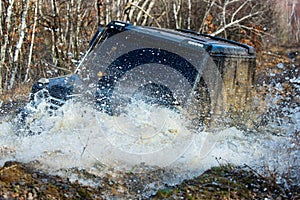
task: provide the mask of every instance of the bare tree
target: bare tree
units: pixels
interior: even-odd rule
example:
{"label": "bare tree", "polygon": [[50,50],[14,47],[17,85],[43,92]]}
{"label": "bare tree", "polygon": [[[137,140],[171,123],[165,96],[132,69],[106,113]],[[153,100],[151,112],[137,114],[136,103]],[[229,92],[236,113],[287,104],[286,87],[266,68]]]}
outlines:
{"label": "bare tree", "polygon": [[210,1],[206,1],[206,5],[204,13],[200,27],[198,30],[200,32],[204,32],[204,29],[205,25],[208,25],[205,23],[207,19],[210,14],[211,10],[215,3],[215,0],[208,0]]}
{"label": "bare tree", "polygon": [[182,4],[181,0],[177,0],[173,2],[173,13],[175,21],[176,27],[176,29],[181,28],[181,15],[180,17],[181,9],[182,8],[181,5],[182,5],[181,2]]}
{"label": "bare tree", "polygon": [[10,81],[8,88],[10,90],[14,86],[16,75],[18,71],[19,65],[18,67],[19,55],[20,54],[24,39],[26,26],[26,20],[28,8],[29,0],[23,0],[23,5],[24,5],[21,17],[21,22],[19,34],[19,39],[15,47],[15,49],[13,59],[13,63],[12,67],[13,67],[11,76]]}
{"label": "bare tree", "polygon": [[[241,41],[245,38],[252,40],[260,39],[266,33],[262,31],[262,26],[268,26],[273,29],[270,24],[274,23],[272,10],[275,0],[191,0],[79,0],[6,0],[0,2],[0,10],[2,14],[0,18],[0,32],[1,36],[0,55],[0,93],[6,90],[10,90],[19,83],[23,83],[29,80],[33,81],[41,76],[49,76],[60,75],[75,67],[76,63],[81,57],[82,53],[87,49],[89,41],[99,25],[104,25],[113,20],[122,20],[136,25],[157,26],[155,27],[189,29]],[[295,33],[299,36],[299,21],[294,21]],[[289,19],[285,24],[292,23]],[[294,16],[290,13],[289,17]]]}
{"label": "bare tree", "polygon": [[[9,34],[11,30],[11,23],[12,9],[14,4],[14,0],[9,0],[6,8],[5,15],[4,24],[5,26],[1,28],[1,29],[3,33],[3,44],[1,44],[1,48],[0,57],[1,58],[0,63],[0,93],[4,92],[3,91],[3,71],[3,66],[6,66],[5,59],[6,61],[6,54],[9,41]],[[2,2],[0,3],[2,4]],[[2,5],[1,6],[2,9]]]}
{"label": "bare tree", "polygon": [[187,24],[188,22],[188,29],[191,29],[191,13],[192,5],[191,0],[188,0],[188,17],[187,22],[188,20]]}
{"label": "bare tree", "polygon": [[300,4],[300,3],[296,1],[292,1],[287,4],[291,7],[290,10],[290,14],[288,18],[289,20],[289,26],[292,30],[291,31],[293,41],[295,39],[296,41],[294,42],[299,42],[300,24],[299,13],[297,13],[297,11],[300,12],[300,6],[297,4]]}
{"label": "bare tree", "polygon": [[35,34],[36,30],[38,16],[37,13],[38,15],[38,10],[39,0],[36,0],[34,6],[34,14],[32,30],[31,37],[30,46],[29,50],[28,61],[25,75],[24,80],[24,82],[27,82],[30,78],[29,79],[29,74],[31,66],[33,50],[35,38]]}
{"label": "bare tree", "polygon": [[246,23],[252,20],[263,16],[268,10],[268,5],[269,5],[267,1],[266,0],[264,4],[262,4],[257,0],[225,0],[223,1],[216,1],[215,6],[215,12],[221,13],[220,18],[219,17],[220,22],[218,28],[212,35],[217,35],[223,33],[224,38],[227,38],[227,30],[231,28],[242,27],[247,27]]}

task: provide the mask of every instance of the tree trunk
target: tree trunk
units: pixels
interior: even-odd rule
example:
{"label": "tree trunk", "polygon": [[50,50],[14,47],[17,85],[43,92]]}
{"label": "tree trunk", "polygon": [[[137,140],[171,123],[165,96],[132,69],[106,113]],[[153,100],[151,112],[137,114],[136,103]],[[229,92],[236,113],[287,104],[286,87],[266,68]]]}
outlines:
{"label": "tree trunk", "polygon": [[37,23],[38,15],[37,16],[38,12],[38,8],[39,0],[36,0],[35,4],[34,13],[34,20],[32,30],[30,46],[28,60],[24,82],[27,82],[30,78],[29,79],[29,74],[31,66],[32,55],[34,43],[35,37],[35,31]]}
{"label": "tree trunk", "polygon": [[75,37],[75,45],[76,57],[80,58],[80,47],[79,49],[80,43],[79,45],[80,35],[81,21],[83,20],[81,16],[82,15],[81,10],[81,8],[82,0],[77,0],[76,16],[77,18],[76,26]]}
{"label": "tree trunk", "polygon": [[[0,54],[0,96],[3,92],[3,91],[2,80],[3,82],[2,75],[3,77],[2,71],[3,67],[3,63],[1,63],[2,58]],[[3,35],[2,24],[2,17],[0,17],[0,33],[1,37]],[[2,13],[2,2],[0,2],[0,13]],[[0,52],[2,52],[2,41],[0,41]]]}
{"label": "tree trunk", "polygon": [[188,29],[191,29],[191,11],[192,7],[191,0],[188,0],[188,17],[187,22],[188,20],[187,24],[188,22]]}
{"label": "tree trunk", "polygon": [[[3,44],[1,44],[0,61],[0,68],[1,72],[0,81],[0,93],[2,94],[5,89],[3,83],[3,73],[2,75],[3,69],[3,68],[5,65],[6,56],[7,48],[9,41],[9,34],[11,30],[11,21],[12,9],[14,2],[14,0],[9,0],[8,2],[8,6],[6,10],[6,15],[4,21],[5,26],[5,30],[2,29],[3,33]],[[8,80],[6,79],[4,79],[4,80]],[[2,2],[1,3],[2,5]]]}
{"label": "tree trunk", "polygon": [[[1,70],[4,69],[1,67],[5,66],[6,55],[7,50],[7,46],[9,42],[9,34],[11,30],[11,23],[12,9],[14,2],[14,0],[12,0],[8,1],[9,4],[6,11],[5,25],[6,25],[3,37],[4,39],[3,38],[4,43],[1,47],[1,56],[0,54],[1,60],[0,62]],[[3,81],[2,79],[1,81],[1,92],[3,92],[3,84],[2,86]],[[2,78],[2,76],[1,75],[1,80]]]}

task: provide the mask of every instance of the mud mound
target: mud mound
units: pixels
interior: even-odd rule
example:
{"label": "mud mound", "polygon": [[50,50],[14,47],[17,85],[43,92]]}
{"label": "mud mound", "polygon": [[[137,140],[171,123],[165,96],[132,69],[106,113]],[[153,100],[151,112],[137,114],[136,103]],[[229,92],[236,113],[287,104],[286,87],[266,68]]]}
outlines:
{"label": "mud mound", "polygon": [[[117,177],[108,176],[100,179],[92,175],[91,179],[98,179],[99,185],[95,187],[87,186],[81,184],[77,181],[72,182],[68,179],[64,179],[58,176],[52,176],[31,168],[30,164],[25,164],[14,162],[7,162],[0,170],[0,199],[95,199],[104,199],[108,198],[127,199],[190,199],[262,199],[266,198],[271,199],[299,199],[300,195],[296,187],[288,191],[284,190],[282,186],[276,184],[275,179],[263,177],[247,167],[240,168],[228,165],[219,167],[215,167],[207,171],[201,175],[191,180],[187,180],[180,184],[175,186],[165,186],[161,185],[159,190],[153,194],[144,195],[143,190],[149,181],[154,183],[155,175],[151,177],[141,174],[127,173],[121,174]],[[159,184],[157,175],[155,183]]]}

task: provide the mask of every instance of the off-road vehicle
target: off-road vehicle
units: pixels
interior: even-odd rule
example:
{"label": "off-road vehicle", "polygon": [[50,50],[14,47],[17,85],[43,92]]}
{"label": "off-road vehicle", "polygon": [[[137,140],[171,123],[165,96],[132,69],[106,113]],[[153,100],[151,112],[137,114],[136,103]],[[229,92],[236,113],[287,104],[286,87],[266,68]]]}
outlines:
{"label": "off-road vehicle", "polygon": [[[175,109],[180,108],[194,119],[205,123],[209,126],[221,116],[226,116],[239,121],[248,111],[255,70],[255,50],[250,46],[229,40],[188,30],[173,30],[150,27],[135,26],[131,24],[118,21],[113,21],[106,26],[99,29],[92,39],[86,54],[73,73],[63,77],[51,78],[43,78],[33,85],[30,95],[30,106],[35,109],[41,102],[46,102],[48,109],[54,111],[58,109],[71,99],[80,99],[89,103],[93,103],[96,108],[111,115],[118,115],[126,104],[136,100],[140,100],[161,106],[167,106]],[[30,114],[33,111],[27,110],[23,111],[23,116]]]}

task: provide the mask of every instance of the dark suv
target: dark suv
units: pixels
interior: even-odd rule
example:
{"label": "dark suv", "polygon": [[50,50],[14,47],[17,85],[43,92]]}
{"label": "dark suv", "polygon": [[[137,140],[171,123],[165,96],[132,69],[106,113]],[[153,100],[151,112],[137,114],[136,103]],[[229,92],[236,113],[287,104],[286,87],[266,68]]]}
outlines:
{"label": "dark suv", "polygon": [[[56,111],[70,99],[79,99],[94,104],[95,108],[112,115],[116,115],[121,112],[123,107],[137,99],[148,103],[177,108],[183,108],[200,121],[207,121],[210,125],[214,115],[233,114],[240,117],[248,110],[254,76],[255,66],[255,50],[250,46],[233,41],[187,30],[173,30],[148,27],[134,26],[128,23],[113,21],[104,28],[100,28],[91,40],[89,49],[74,73],[63,77],[53,78],[42,78],[32,86],[29,105],[33,108],[37,107],[42,101],[46,102],[49,111]],[[33,109],[23,111],[23,116],[31,113]]]}

